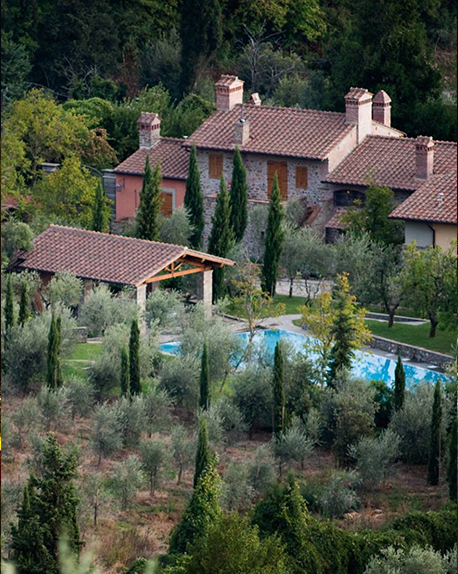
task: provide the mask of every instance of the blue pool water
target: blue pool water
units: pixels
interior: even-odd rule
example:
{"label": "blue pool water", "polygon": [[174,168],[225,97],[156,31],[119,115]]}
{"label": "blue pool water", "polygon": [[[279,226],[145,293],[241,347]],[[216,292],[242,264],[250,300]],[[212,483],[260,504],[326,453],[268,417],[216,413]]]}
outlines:
{"label": "blue pool water", "polygon": [[[357,351],[353,362],[352,371],[353,374],[366,380],[382,380],[390,385],[394,380],[394,376],[396,361],[369,353],[370,352]],[[258,331],[255,336],[255,342],[259,343],[263,343],[268,353],[273,355],[276,344],[281,339],[287,339],[297,352],[305,351],[304,344],[311,339],[303,335],[282,330],[265,330],[263,331]],[[445,376],[440,373],[404,362],[404,367],[407,386],[413,385],[421,381],[426,381],[434,384],[438,379],[445,380]],[[180,342],[163,343],[160,347],[162,351],[173,354],[179,354],[180,350]],[[248,333],[234,334],[234,336],[241,338],[245,345],[248,343]],[[312,359],[313,354],[308,350],[307,352]]]}

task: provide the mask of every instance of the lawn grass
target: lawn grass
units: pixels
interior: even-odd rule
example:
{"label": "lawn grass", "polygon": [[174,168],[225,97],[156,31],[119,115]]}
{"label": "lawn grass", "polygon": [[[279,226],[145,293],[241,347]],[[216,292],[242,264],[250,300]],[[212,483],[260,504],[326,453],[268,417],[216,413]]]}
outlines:
{"label": "lawn grass", "polygon": [[99,356],[102,351],[102,345],[95,343],[78,343],[74,348],[71,355],[68,359],[75,360],[85,360],[89,361],[94,360]]}
{"label": "lawn grass", "polygon": [[[274,304],[282,303],[285,305],[285,309],[284,314],[299,314],[298,308],[305,304],[305,298],[296,296],[290,297],[286,295],[275,295],[274,300]],[[232,303],[227,310],[227,314],[238,317],[243,317],[243,312],[241,308],[237,307]],[[265,318],[270,316],[269,310],[267,308],[265,314],[262,318]]]}
{"label": "lawn grass", "polygon": [[366,324],[374,335],[394,340],[400,342],[426,348],[435,351],[451,355],[456,344],[456,332],[452,330],[443,330],[438,327],[435,338],[429,338],[429,330],[430,326],[429,322],[421,325],[411,325],[396,323],[391,329],[386,322],[371,320],[366,320]]}

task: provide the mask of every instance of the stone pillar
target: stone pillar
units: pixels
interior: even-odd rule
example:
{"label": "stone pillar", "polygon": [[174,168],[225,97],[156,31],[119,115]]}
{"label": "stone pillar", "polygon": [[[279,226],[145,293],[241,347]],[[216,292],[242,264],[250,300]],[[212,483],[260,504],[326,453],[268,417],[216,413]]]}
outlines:
{"label": "stone pillar", "polygon": [[212,279],[213,271],[214,270],[210,269],[197,274],[197,297],[199,301],[203,301],[205,316],[210,319],[212,312]]}
{"label": "stone pillar", "polygon": [[145,319],[146,303],[146,295],[147,285],[143,284],[136,288],[136,300],[139,307],[139,328],[141,333],[144,334],[146,331],[146,323]]}

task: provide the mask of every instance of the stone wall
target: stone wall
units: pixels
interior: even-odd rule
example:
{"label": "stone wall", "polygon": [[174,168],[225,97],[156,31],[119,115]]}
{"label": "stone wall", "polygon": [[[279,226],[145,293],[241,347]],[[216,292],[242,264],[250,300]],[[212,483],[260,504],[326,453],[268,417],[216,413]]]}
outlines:
{"label": "stone wall", "polygon": [[371,347],[391,353],[396,355],[399,354],[404,357],[417,362],[429,364],[444,368],[449,363],[453,361],[452,357],[447,355],[419,347],[398,342],[378,336],[373,336],[372,342],[370,344]]}

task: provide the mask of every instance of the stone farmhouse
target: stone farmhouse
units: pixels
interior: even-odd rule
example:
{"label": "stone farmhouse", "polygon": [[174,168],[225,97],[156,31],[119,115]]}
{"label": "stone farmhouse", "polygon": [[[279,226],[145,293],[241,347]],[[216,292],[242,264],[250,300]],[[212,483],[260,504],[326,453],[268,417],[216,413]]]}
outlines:
{"label": "stone farmhouse", "polygon": [[[374,96],[364,88],[351,88],[346,96],[344,113],[262,105],[258,94],[252,94],[248,103],[244,103],[243,81],[235,76],[223,75],[215,84],[217,110],[187,139],[160,137],[160,118],[155,114],[143,112],[139,119],[139,149],[112,171],[105,174],[105,190],[114,201],[115,222],[123,222],[133,217],[138,206],[145,158],[149,153],[151,164],[161,160],[163,179],[164,214],[183,204],[190,148],[195,143],[205,203],[206,224],[204,234],[208,236],[221,174],[230,186],[234,148],[240,149],[247,172],[249,208],[268,203],[274,175],[278,175],[281,192],[285,201],[298,197],[304,204],[304,224],[311,225],[326,233],[328,240],[333,240],[340,232],[339,217],[342,211],[356,200],[364,200],[366,188],[372,183],[392,187],[397,202],[401,203],[434,177],[456,169],[457,147],[454,142],[437,142],[421,136],[413,140],[391,126],[391,99],[382,89]],[[250,244],[251,232],[248,227],[246,239]]]}

